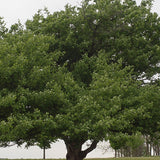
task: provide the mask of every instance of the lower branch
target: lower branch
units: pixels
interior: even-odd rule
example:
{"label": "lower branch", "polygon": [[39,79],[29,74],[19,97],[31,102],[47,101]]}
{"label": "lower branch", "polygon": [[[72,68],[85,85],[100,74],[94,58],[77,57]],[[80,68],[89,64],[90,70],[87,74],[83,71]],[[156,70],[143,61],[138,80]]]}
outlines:
{"label": "lower branch", "polygon": [[82,152],[84,155],[85,156],[96,148],[97,146],[98,141],[94,140],[90,146],[90,147],[83,151]]}

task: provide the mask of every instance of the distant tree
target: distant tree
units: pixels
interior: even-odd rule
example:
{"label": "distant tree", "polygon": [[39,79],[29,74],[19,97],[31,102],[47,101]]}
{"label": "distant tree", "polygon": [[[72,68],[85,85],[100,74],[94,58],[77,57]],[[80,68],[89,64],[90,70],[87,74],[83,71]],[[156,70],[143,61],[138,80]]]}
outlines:
{"label": "distant tree", "polygon": [[111,135],[109,139],[110,139],[110,143],[111,147],[115,150],[115,157],[136,157],[145,156],[145,152],[146,148],[144,142],[145,144],[145,140],[142,134],[138,132],[137,133],[130,135],[121,133],[113,134]]}

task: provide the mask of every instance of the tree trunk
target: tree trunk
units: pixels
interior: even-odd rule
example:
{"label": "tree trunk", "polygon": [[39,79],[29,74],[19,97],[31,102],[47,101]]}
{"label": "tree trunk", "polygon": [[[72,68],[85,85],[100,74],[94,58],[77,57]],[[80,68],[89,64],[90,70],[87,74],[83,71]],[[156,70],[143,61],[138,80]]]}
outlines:
{"label": "tree trunk", "polygon": [[82,150],[81,151],[82,147],[83,142],[82,144],[70,143],[66,141],[65,142],[67,150],[66,160],[83,160],[87,155],[87,154],[96,148],[98,142],[97,141],[93,141],[93,142],[90,146],[90,147],[83,151]]}
{"label": "tree trunk", "polygon": [[117,150],[115,148],[115,158],[117,158]]}
{"label": "tree trunk", "polygon": [[43,159],[45,159],[45,147],[44,145],[43,152]]}

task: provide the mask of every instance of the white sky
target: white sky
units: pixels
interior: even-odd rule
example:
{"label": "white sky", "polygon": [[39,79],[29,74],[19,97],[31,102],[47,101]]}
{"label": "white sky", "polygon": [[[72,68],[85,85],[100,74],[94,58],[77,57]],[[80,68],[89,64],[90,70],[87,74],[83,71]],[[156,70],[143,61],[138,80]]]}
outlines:
{"label": "white sky", "polygon": [[[34,14],[39,10],[37,9],[42,9],[45,7],[47,7],[51,13],[64,9],[64,6],[68,3],[74,5],[79,5],[81,1],[82,0],[0,0],[0,17],[3,17],[7,25],[7,27],[15,23],[19,20],[20,20],[23,25],[27,19],[31,19]],[[13,147],[7,148],[0,148],[0,158],[13,158],[11,159],[20,158],[42,158],[42,150],[37,147],[32,147],[28,149],[29,150],[23,148],[25,147],[19,148]],[[60,141],[53,145],[52,144],[52,148],[46,151],[46,158],[65,158],[66,151],[64,143]],[[96,150],[89,154],[87,158],[100,157],[107,157],[114,156],[114,153],[109,152],[105,154],[104,155],[100,149],[96,149]],[[154,3],[153,7],[153,11],[158,13],[160,16],[160,0],[155,0]],[[142,0],[136,0],[138,4]]]}
{"label": "white sky", "polygon": [[[15,158],[24,159],[42,159],[43,155],[43,151],[38,147],[31,147],[27,149],[24,148],[24,144],[22,147],[18,147],[18,149],[16,146],[4,148],[0,148],[0,159],[8,158],[11,159],[17,159]],[[59,141],[52,145],[51,149],[47,149],[46,152],[46,157],[47,159],[56,158],[56,159],[65,158],[66,154],[66,149],[65,145],[63,141]],[[103,142],[99,143],[97,148],[93,151],[88,154],[87,158],[99,158],[114,157],[114,152],[110,149],[105,153],[103,152],[105,151],[100,148],[103,146],[108,146],[108,143],[105,142],[101,143]],[[84,147],[85,149],[85,146]]]}
{"label": "white sky", "polygon": [[31,19],[34,14],[40,9],[44,9],[44,7],[47,7],[52,14],[54,11],[58,11],[64,9],[64,6],[68,3],[73,5],[77,5],[80,4],[81,0],[0,0],[0,16],[3,17],[4,17],[4,19],[7,24],[7,26],[16,23],[18,19],[23,23],[28,19]]}
{"label": "white sky", "polygon": [[[17,22],[19,18],[23,25],[27,19],[31,19],[34,14],[39,10],[37,9],[44,9],[44,7],[47,7],[52,14],[54,11],[58,11],[64,9],[64,6],[68,3],[73,5],[77,5],[80,4],[81,0],[0,0],[0,17],[3,17],[7,25],[8,26],[9,26]],[[160,14],[160,0],[155,0],[154,2],[153,11],[154,11]],[[136,0],[138,4],[139,2],[140,4],[141,0]]]}

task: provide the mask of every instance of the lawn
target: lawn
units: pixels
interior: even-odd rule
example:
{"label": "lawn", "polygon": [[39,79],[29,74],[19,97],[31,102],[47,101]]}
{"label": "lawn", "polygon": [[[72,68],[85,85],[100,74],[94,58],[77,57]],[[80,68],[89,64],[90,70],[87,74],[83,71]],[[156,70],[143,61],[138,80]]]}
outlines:
{"label": "lawn", "polygon": [[[90,159],[92,158],[88,159],[84,159],[87,160],[160,160],[160,157],[142,157],[132,158],[128,157],[130,158],[96,158]],[[13,159],[16,160],[43,160],[41,159]],[[45,159],[48,160],[66,160],[64,159]],[[6,159],[6,160],[8,160],[10,159]],[[5,159],[1,159],[4,160],[5,160]]]}
{"label": "lawn", "polygon": [[140,157],[134,158],[128,157],[130,158],[113,158],[99,159],[86,159],[89,160],[160,160],[160,157]]}

